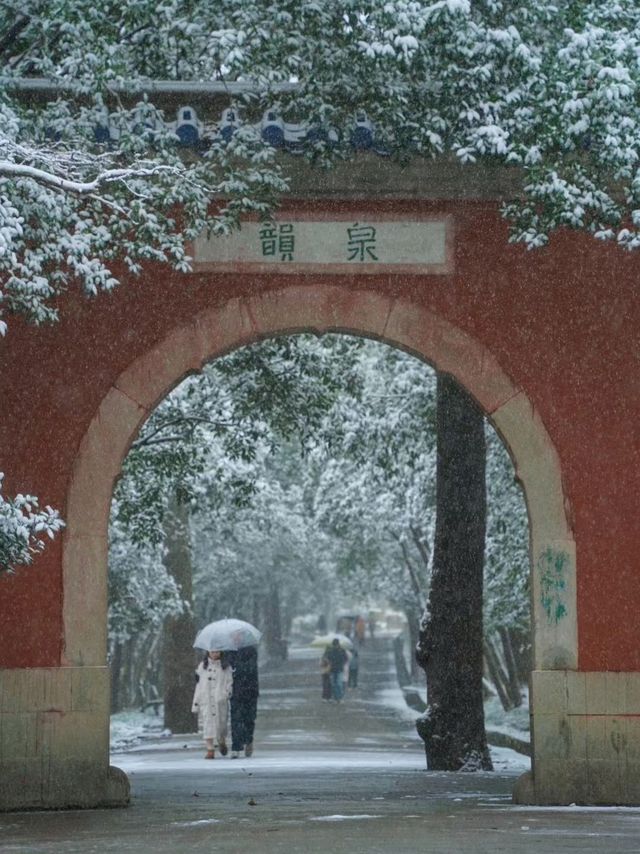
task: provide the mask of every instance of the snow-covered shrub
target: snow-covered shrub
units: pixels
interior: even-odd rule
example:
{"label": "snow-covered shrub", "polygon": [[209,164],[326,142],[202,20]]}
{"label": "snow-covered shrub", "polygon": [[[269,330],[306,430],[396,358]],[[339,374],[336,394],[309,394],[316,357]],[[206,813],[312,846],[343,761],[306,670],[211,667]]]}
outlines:
{"label": "snow-covered shrub", "polygon": [[57,511],[48,506],[39,510],[37,497],[19,494],[14,497],[8,497],[2,494],[2,483],[4,476],[0,471],[0,572],[13,572],[16,567],[31,563],[35,554],[41,552],[45,548],[46,538],[51,539],[64,525]]}

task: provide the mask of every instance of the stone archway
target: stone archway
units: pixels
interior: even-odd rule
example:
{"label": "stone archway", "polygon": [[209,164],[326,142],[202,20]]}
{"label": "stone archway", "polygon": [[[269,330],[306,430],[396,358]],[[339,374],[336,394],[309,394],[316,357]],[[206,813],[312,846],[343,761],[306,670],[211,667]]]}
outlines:
{"label": "stone archway", "polygon": [[[541,419],[522,389],[517,387],[485,347],[441,317],[409,301],[358,290],[346,291],[340,287],[292,284],[269,293],[232,299],[221,307],[202,311],[191,323],[177,328],[132,364],[119,377],[103,399],[78,449],[68,494],[63,556],[64,666],[91,669],[99,680],[106,664],[107,616],[107,529],[112,491],[124,458],[141,424],[161,399],[190,372],[198,371],[204,363],[233,349],[266,337],[297,332],[343,332],[376,338],[406,350],[430,362],[437,370],[452,374],[478,402],[506,442],[525,492],[530,524],[534,661],[532,708],[535,717],[536,698],[557,690],[557,679],[577,668],[577,634],[575,544],[569,522],[558,456]],[[545,800],[547,787],[535,768],[546,757],[541,746],[533,756],[535,792],[529,781],[521,787],[524,800]],[[108,727],[108,707],[97,713],[92,726]],[[104,758],[95,757],[97,763],[108,763],[106,748]]]}

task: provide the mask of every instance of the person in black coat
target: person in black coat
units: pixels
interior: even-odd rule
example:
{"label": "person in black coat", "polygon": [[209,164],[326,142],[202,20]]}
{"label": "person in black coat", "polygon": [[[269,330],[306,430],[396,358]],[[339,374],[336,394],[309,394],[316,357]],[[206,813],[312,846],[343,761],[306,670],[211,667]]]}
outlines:
{"label": "person in black coat", "polygon": [[335,701],[340,703],[344,695],[344,668],[348,660],[347,653],[341,647],[338,639],[334,638],[331,645],[325,650],[325,656],[329,663],[332,694]]}
{"label": "person in black coat", "polygon": [[233,691],[230,702],[231,714],[232,748],[231,758],[237,758],[243,749],[247,758],[253,754],[253,743],[259,691],[257,647],[249,646],[236,651],[229,651],[225,653],[225,658],[233,669]]}

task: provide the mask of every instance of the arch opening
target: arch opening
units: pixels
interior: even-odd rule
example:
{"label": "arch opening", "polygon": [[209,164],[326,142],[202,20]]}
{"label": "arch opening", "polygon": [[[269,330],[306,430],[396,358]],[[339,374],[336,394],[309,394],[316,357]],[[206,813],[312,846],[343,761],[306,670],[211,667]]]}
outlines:
{"label": "arch opening", "polygon": [[522,389],[517,388],[485,346],[423,307],[366,292],[349,292],[330,286],[311,289],[292,285],[277,292],[234,300],[200,314],[189,324],[175,330],[121,374],[103,400],[79,448],[68,495],[63,557],[64,589],[64,662],[69,665],[102,666],[106,659],[106,542],[111,496],[125,456],[140,427],[160,400],[188,374],[198,370],[207,362],[234,349],[264,338],[287,334],[339,332],[373,338],[418,356],[441,372],[451,374],[476,401],[499,433],[511,456],[524,491],[529,516],[534,666],[536,670],[575,669],[577,665],[575,545],[568,519],[558,456],[542,421]]}
{"label": "arch opening", "polygon": [[[348,290],[332,285],[286,285],[278,290],[236,298],[202,312],[172,332],[128,366],[105,395],[79,447],[68,492],[63,553],[63,667],[104,670],[107,650],[107,531],[111,497],[124,458],[139,429],[159,401],[188,374],[199,371],[206,362],[252,342],[277,335],[333,332],[373,338],[422,358],[440,372],[450,374],[474,398],[504,441],[524,491],[529,517],[533,655],[533,675],[541,685],[552,685],[550,674],[539,671],[560,671],[558,678],[577,668],[577,633],[575,547],[557,452],[541,419],[524,390],[516,385],[488,349],[480,342],[420,304],[367,291]],[[521,800],[536,801],[530,778],[522,784]],[[100,713],[105,729],[108,721],[108,707]],[[533,679],[533,692],[542,690]]]}
{"label": "arch opening", "polygon": [[[193,400],[191,393],[198,388],[198,397],[207,401],[205,411],[215,413],[221,408],[227,413],[235,411],[228,404],[229,390],[238,397],[238,385],[232,380],[230,388],[224,380],[228,375],[242,377],[239,387],[252,389],[266,378],[264,368],[255,375],[252,360],[242,361],[243,353],[257,355],[259,364],[275,360],[279,366],[279,372],[289,374],[292,365],[287,362],[292,347],[298,358],[317,360],[325,364],[325,357],[329,353],[330,367],[325,369],[330,375],[333,371],[332,385],[336,383],[335,376],[355,367],[358,375],[365,380],[362,398],[350,397],[343,384],[340,388],[342,418],[346,410],[349,414],[346,433],[367,433],[366,423],[371,418],[378,427],[384,428],[387,422],[393,424],[384,443],[384,460],[392,444],[394,460],[405,455],[407,446],[414,445],[419,449],[410,456],[412,464],[405,466],[399,478],[376,480],[377,471],[375,462],[366,479],[366,487],[362,486],[362,467],[369,461],[359,458],[357,465],[350,465],[349,455],[336,458],[340,452],[323,452],[321,461],[294,464],[295,472],[290,469],[292,448],[280,455],[269,452],[270,468],[263,472],[260,461],[255,465],[261,473],[262,484],[267,480],[275,484],[268,506],[261,508],[259,501],[256,510],[260,523],[255,530],[243,525],[234,507],[229,515],[217,504],[213,517],[203,508],[192,505],[192,542],[195,552],[194,581],[193,589],[198,626],[226,615],[238,616],[255,622],[263,629],[261,619],[268,616],[263,610],[263,600],[272,592],[280,599],[276,611],[280,612],[283,598],[289,598],[292,591],[290,582],[294,575],[300,574],[300,567],[310,560],[314,572],[307,570],[315,583],[301,595],[313,600],[313,606],[326,615],[331,612],[331,597],[315,596],[314,585],[330,582],[335,598],[340,597],[350,608],[362,613],[362,601],[367,598],[365,613],[383,603],[373,601],[370,597],[384,595],[395,586],[395,595],[402,594],[391,605],[405,610],[405,625],[412,627],[405,647],[412,660],[411,650],[418,638],[418,626],[428,595],[429,556],[433,550],[433,523],[435,519],[435,434],[428,424],[435,422],[435,375],[424,361],[406,357],[393,348],[339,336],[323,336],[322,341],[310,340],[309,336],[301,338],[295,348],[285,340],[285,347],[271,346],[268,338],[264,347],[260,344],[245,348],[226,359],[221,357],[198,378],[191,379],[177,389],[175,394],[165,399],[145,426],[142,439],[136,439],[136,448],[144,447],[144,442],[158,443],[164,418],[169,417],[169,438],[175,438],[175,417],[178,401]],[[505,500],[510,491],[509,481],[513,481],[513,473],[505,454],[498,454],[499,441],[491,430],[488,466],[498,486],[489,490],[492,496],[487,559],[494,572],[488,572],[494,583],[492,591],[500,590],[501,581],[496,575],[496,564],[500,563],[500,556],[496,553],[506,549],[505,537],[501,539],[492,516],[500,516],[498,524],[521,528],[526,539],[527,524],[509,518],[509,514],[498,511],[498,493]],[[316,508],[318,494],[323,508],[327,502],[327,490],[343,497],[337,499],[340,530],[338,537],[318,536]],[[425,535],[425,555],[408,536],[401,550],[398,546],[398,540],[381,544],[376,539],[380,530],[395,526],[392,517],[393,509],[397,511],[394,522],[412,531],[422,528]],[[286,507],[287,494],[280,492],[279,474],[284,474],[289,487],[299,488],[304,481],[307,486],[307,495],[314,490],[313,510],[308,519],[298,509],[303,503],[295,498],[292,511]],[[272,540],[285,540],[300,517],[304,516],[308,527],[296,546],[297,551],[285,566],[287,558],[279,549],[275,555],[271,553]],[[322,568],[317,565],[315,557],[318,552],[334,563],[350,564],[347,584],[340,586],[340,577],[329,574],[323,581]],[[134,511],[125,513],[125,519],[135,517],[136,509],[148,503],[144,500],[146,481],[143,477],[135,491]],[[193,726],[186,703],[182,701],[183,724],[164,721],[165,725],[177,732],[192,731],[181,727]],[[342,543],[352,538],[357,544],[355,551],[361,551],[368,566],[357,565],[353,572],[353,550],[348,548],[345,554]],[[277,536],[271,529],[271,518],[275,519],[273,527],[277,528],[280,516],[274,501],[284,499],[283,506],[290,515]],[[298,384],[313,386],[319,383],[317,374],[308,374],[309,361],[303,361],[302,376],[295,377]],[[360,484],[346,503],[342,494],[342,480],[356,481]],[[513,548],[509,553],[510,559],[526,567],[525,546],[521,541],[515,554]],[[227,469],[233,469],[233,460],[227,458],[222,471],[216,468],[217,448],[210,463],[216,472],[216,483]],[[181,668],[172,668],[189,677],[193,664],[189,659],[190,641]],[[367,527],[363,536],[358,523],[366,516],[376,517],[378,522]],[[409,676],[415,685],[424,684],[424,673],[417,668]],[[393,418],[394,401],[402,407],[401,427]],[[270,657],[278,654],[273,645],[274,638],[266,636],[267,653]],[[494,609],[485,613],[496,633],[498,624],[504,628],[504,623],[496,623]],[[313,419],[312,406],[306,406],[300,401],[299,411],[307,413],[303,420]],[[214,585],[207,577],[216,565],[224,564],[224,572],[216,571]],[[529,634],[528,618],[518,625],[518,633]],[[297,658],[306,651],[299,648],[304,632],[299,632],[295,652]],[[275,394],[276,405],[271,398],[268,409],[283,407],[282,399]],[[376,441],[367,450],[378,459],[381,454]],[[384,553],[382,559],[370,547],[373,540]],[[280,590],[268,591],[267,576],[269,581],[275,580]],[[518,572],[510,576],[510,583],[523,584]],[[260,555],[261,568],[257,572],[253,567],[256,553]],[[181,698],[188,697],[190,682],[178,693]],[[404,503],[407,493],[415,494],[417,486],[417,492],[412,503]],[[417,591],[413,588],[422,572],[424,582]],[[199,447],[208,441],[205,433],[195,442]],[[417,576],[407,572],[403,556],[412,571],[417,565]],[[239,425],[236,415],[227,414],[226,419]],[[426,445],[419,439],[426,432],[431,436]],[[240,538],[233,539],[234,526],[240,527]],[[149,563],[153,566],[160,564],[161,558],[159,554]],[[336,627],[335,613],[328,619],[328,625]],[[379,508],[377,503],[381,491],[386,495]],[[141,701],[137,694],[129,702],[136,705]],[[345,426],[338,426],[338,436],[344,435]],[[114,644],[111,640],[110,657],[114,661]],[[149,518],[144,516],[145,531],[149,529]],[[394,508],[392,495],[402,504]],[[512,600],[518,599],[510,590],[506,595]],[[231,584],[225,573],[229,568],[232,575]],[[336,525],[336,519],[329,510],[328,516]],[[215,542],[219,539],[224,529],[224,542]],[[265,415],[259,411],[257,417],[260,422]],[[292,371],[296,371],[296,359],[294,355]],[[147,638],[142,641],[141,648],[146,649]],[[351,508],[345,521],[345,510],[347,506]],[[519,686],[516,690],[518,698],[514,705],[520,701]],[[191,626],[190,637],[195,633],[195,626]],[[188,403],[187,414],[194,415]],[[505,609],[503,604],[503,615],[496,618],[504,620]],[[241,412],[247,412],[246,405],[240,407]],[[153,529],[161,529],[159,520]],[[528,674],[529,667],[525,665],[523,673]],[[421,463],[420,470],[415,470],[416,463]],[[191,558],[186,558],[183,563],[192,563]],[[218,365],[224,365],[219,373],[216,369]],[[245,584],[238,592],[237,584]],[[375,406],[371,400],[382,401]],[[231,556],[230,552],[238,551],[238,555]],[[302,468],[308,469],[305,474],[300,472]],[[391,614],[388,619],[398,620]],[[302,592],[293,590],[294,596]],[[283,633],[289,635],[288,626]],[[519,605],[525,611],[527,605]],[[309,624],[303,630],[309,632]],[[498,682],[499,689],[502,684],[501,678]],[[215,443],[214,436],[208,440]],[[125,497],[125,503],[132,501]]]}

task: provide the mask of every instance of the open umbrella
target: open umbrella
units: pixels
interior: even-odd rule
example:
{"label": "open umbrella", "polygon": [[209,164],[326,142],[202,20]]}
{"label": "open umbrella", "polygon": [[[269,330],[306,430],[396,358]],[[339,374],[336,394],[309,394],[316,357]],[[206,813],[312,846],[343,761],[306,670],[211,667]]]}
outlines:
{"label": "open umbrella", "polygon": [[211,623],[205,626],[197,635],[193,647],[205,650],[237,650],[245,647],[257,645],[261,638],[261,632],[250,623],[236,619],[223,619]]}
{"label": "open umbrella", "polygon": [[344,649],[350,649],[354,646],[352,642],[346,635],[339,633],[331,633],[321,636],[316,636],[310,644],[311,647],[322,648],[329,646],[331,646],[334,639],[338,639],[340,646]]}

